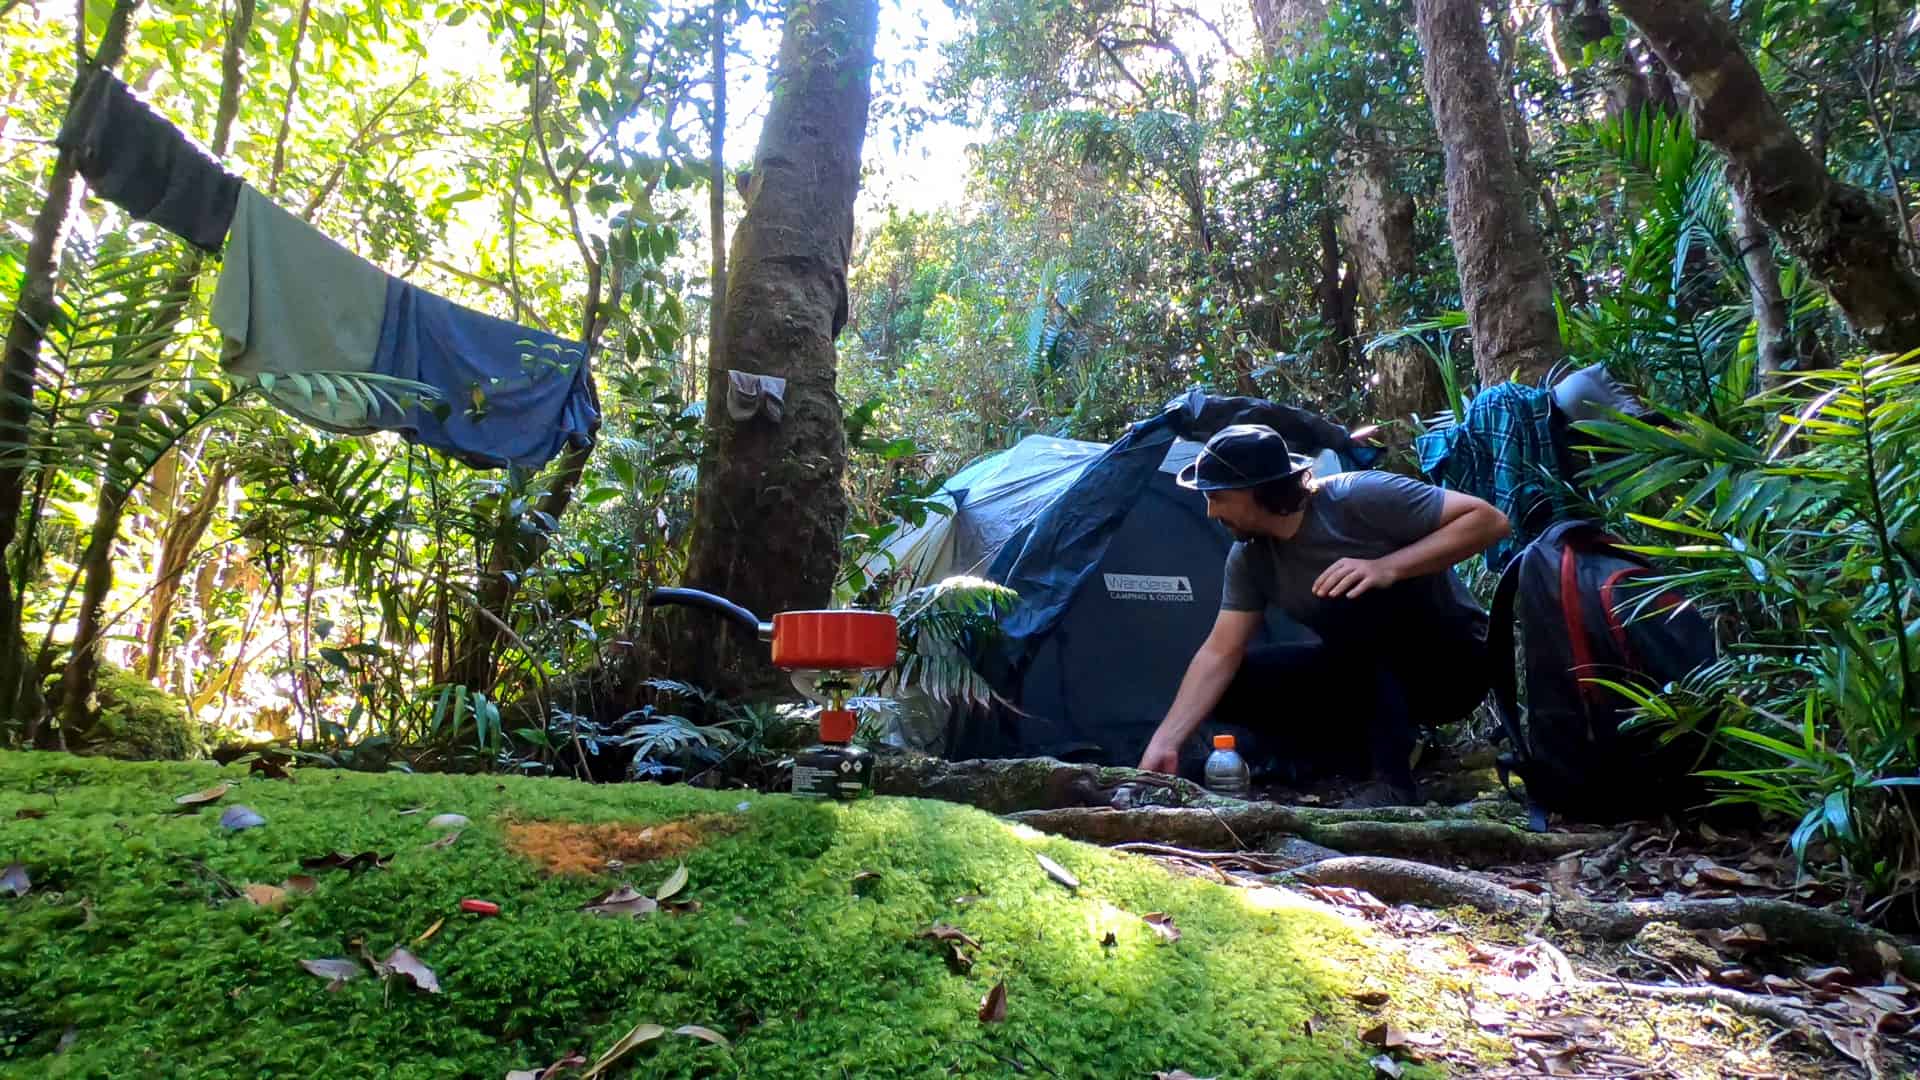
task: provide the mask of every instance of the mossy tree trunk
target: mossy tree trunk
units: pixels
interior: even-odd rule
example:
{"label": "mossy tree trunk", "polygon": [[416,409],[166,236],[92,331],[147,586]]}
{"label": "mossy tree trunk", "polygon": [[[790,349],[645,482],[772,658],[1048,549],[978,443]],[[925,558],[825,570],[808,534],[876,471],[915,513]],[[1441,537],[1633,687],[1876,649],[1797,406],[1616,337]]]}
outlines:
{"label": "mossy tree trunk", "polygon": [[1920,347],[1920,279],[1905,262],[1901,233],[1866,191],[1835,180],[1788,125],[1742,47],[1732,25],[1700,0],[1616,0],[1616,6],[1634,23],[1663,62],[1687,87],[1695,130],[1728,158],[1728,179],[1740,199],[1829,290],[1855,330],[1875,348],[1897,353]]}
{"label": "mossy tree trunk", "polygon": [[[878,21],[877,0],[795,0],[790,4],[768,112],[747,190],[746,212],[732,240],[720,350],[709,363],[705,418],[707,439],[700,465],[686,585],[724,595],[766,617],[777,611],[823,607],[831,600],[848,508],[843,486],[847,454],[834,341],[847,319],[847,275]],[[775,682],[764,648],[741,629],[702,614],[680,620],[682,648],[666,662],[690,680],[727,693]],[[786,385],[782,419],[732,419],[727,404],[728,369],[783,378]]]}

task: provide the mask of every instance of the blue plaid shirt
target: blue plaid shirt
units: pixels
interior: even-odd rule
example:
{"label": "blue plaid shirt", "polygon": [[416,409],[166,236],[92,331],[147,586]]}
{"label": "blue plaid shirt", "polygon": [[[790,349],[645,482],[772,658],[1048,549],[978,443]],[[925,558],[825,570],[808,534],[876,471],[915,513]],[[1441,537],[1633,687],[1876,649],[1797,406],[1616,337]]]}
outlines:
{"label": "blue plaid shirt", "polygon": [[[1553,426],[1553,398],[1547,390],[1509,381],[1484,390],[1471,401],[1464,422],[1419,436],[1415,442],[1420,467],[1434,484],[1482,498],[1507,514],[1513,532],[1485,552],[1489,568],[1497,573],[1533,538],[1527,527],[1543,528],[1563,511],[1558,487],[1559,457]],[[1545,504],[1551,509],[1536,520],[1528,519]]]}

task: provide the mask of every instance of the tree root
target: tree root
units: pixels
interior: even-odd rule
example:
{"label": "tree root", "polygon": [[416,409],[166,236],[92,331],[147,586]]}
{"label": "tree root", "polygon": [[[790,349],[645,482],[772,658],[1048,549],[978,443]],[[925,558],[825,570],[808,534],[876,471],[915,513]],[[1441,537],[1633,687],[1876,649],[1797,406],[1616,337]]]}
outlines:
{"label": "tree root", "polygon": [[1337,851],[1405,855],[1475,865],[1552,859],[1577,851],[1603,847],[1615,839],[1611,833],[1530,833],[1499,821],[1484,819],[1482,808],[1454,809],[1400,807],[1360,810],[1293,807],[1270,804],[1239,804],[1224,808],[1150,808],[1127,810],[1072,808],[1014,813],[1009,818],[1041,831],[1106,845],[1143,841],[1196,850],[1248,850],[1291,835]]}
{"label": "tree root", "polygon": [[1811,955],[1838,958],[1856,971],[1878,973],[1896,965],[1910,977],[1920,977],[1920,947],[1903,944],[1891,936],[1838,914],[1781,900],[1747,897],[1701,900],[1597,902],[1536,897],[1464,874],[1415,862],[1375,857],[1344,857],[1307,865],[1286,876],[1310,884],[1361,888],[1390,903],[1411,903],[1427,906],[1469,906],[1490,914],[1524,918],[1545,918],[1573,933],[1608,941],[1629,939],[1650,922],[1670,923],[1691,930],[1758,924],[1774,944]]}
{"label": "tree root", "polygon": [[1716,1003],[1741,1013],[1768,1021],[1783,1029],[1797,1033],[1811,1041],[1816,1041],[1814,1031],[1807,1016],[1795,1008],[1768,998],[1720,986],[1675,986],[1582,978],[1574,984],[1573,990],[1615,993],[1666,1000]]}
{"label": "tree root", "polygon": [[1196,806],[1221,801],[1190,781],[1128,768],[1066,763],[1050,757],[950,761],[917,753],[881,754],[875,761],[874,784],[877,794],[927,798],[964,804],[999,814],[1070,807]]}

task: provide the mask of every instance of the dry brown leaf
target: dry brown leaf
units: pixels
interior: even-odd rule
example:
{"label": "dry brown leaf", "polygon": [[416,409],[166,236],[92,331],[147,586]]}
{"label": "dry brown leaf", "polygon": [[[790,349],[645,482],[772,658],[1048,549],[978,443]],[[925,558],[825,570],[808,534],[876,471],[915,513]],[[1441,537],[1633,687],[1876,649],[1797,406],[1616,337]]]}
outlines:
{"label": "dry brown leaf", "polygon": [[684,864],[680,864],[664,883],[660,887],[653,897],[658,901],[665,901],[679,893],[686,885],[688,881],[688,873]]}
{"label": "dry brown leaf", "polygon": [[221,798],[230,791],[233,786],[229,783],[221,783],[216,786],[176,797],[174,801],[177,805],[186,806],[195,806],[213,802]]}
{"label": "dry brown leaf", "polygon": [[366,851],[351,856],[335,851],[324,855],[305,858],[301,860],[302,867],[310,870],[333,869],[342,869],[354,873],[369,869],[384,869],[392,859],[392,855],[381,855],[374,851]]}
{"label": "dry brown leaf", "polygon": [[1900,969],[1904,960],[1900,950],[1889,941],[1879,940],[1874,943],[1875,953],[1882,963],[1882,970],[1887,971],[1896,971]]}
{"label": "dry brown leaf", "polygon": [[1074,875],[1059,864],[1046,856],[1036,852],[1035,856],[1039,864],[1049,877],[1070,890],[1077,890],[1080,886],[1080,881]]}
{"label": "dry brown leaf", "polygon": [[622,886],[588,903],[581,910],[597,915],[610,916],[616,915],[637,916],[652,914],[659,909],[659,903],[630,886]]}
{"label": "dry brown leaf", "polygon": [[1362,1033],[1362,1042],[1387,1050],[1403,1049],[1409,1045],[1406,1033],[1399,1029],[1389,1022],[1384,1022]]}
{"label": "dry brown leaf", "polygon": [[268,884],[250,883],[242,887],[242,893],[249,902],[255,906],[277,911],[286,907],[288,893],[284,888]]}
{"label": "dry brown leaf", "polygon": [[667,1029],[658,1024],[642,1023],[634,1027],[596,1060],[591,1068],[582,1076],[582,1080],[588,1080],[599,1075],[637,1047],[645,1043],[659,1038],[667,1033]]}
{"label": "dry brown leaf", "polygon": [[727,1038],[714,1030],[702,1026],[689,1024],[675,1029],[673,1033],[697,1038],[723,1048],[730,1048],[731,1044]]}
{"label": "dry brown leaf", "polygon": [[282,883],[282,887],[290,892],[305,893],[313,893],[317,888],[318,882],[316,878],[306,875],[291,875]]}
{"label": "dry brown leaf", "polygon": [[441,917],[434,922],[431,926],[414,940],[414,945],[418,946],[422,945],[429,940],[441,929],[445,922],[445,917]]}
{"label": "dry brown leaf", "polygon": [[395,948],[379,965],[380,974],[385,977],[397,974],[407,977],[416,987],[429,993],[437,994],[441,992],[436,973],[404,948]]}
{"label": "dry brown leaf", "polygon": [[18,897],[26,896],[33,886],[23,863],[14,863],[6,866],[4,871],[0,871],[0,893]]}
{"label": "dry brown leaf", "polygon": [[921,932],[916,936],[922,939],[928,939],[946,942],[958,942],[977,949],[981,947],[978,941],[959,929],[942,924],[936,924]]}
{"label": "dry brown leaf", "polygon": [[1117,934],[1114,930],[1107,930],[1100,942],[1102,949],[1117,947],[1118,943]]}
{"label": "dry brown leaf", "polygon": [[1569,898],[1577,896],[1583,867],[1583,861],[1579,853],[1572,853],[1558,859],[1548,870],[1548,882],[1557,895]]}
{"label": "dry brown leaf", "polygon": [[1155,930],[1162,937],[1170,943],[1179,941],[1181,937],[1181,931],[1175,926],[1173,916],[1160,912],[1153,912],[1142,916],[1142,920]]}
{"label": "dry brown leaf", "polygon": [[14,820],[28,820],[41,819],[48,816],[48,811],[42,808],[28,807],[23,807],[15,811]]}
{"label": "dry brown leaf", "polygon": [[329,992],[337,992],[345,982],[362,976],[364,972],[360,965],[354,960],[342,958],[324,958],[299,961],[301,966],[311,974],[330,980],[328,988]]}
{"label": "dry brown leaf", "polygon": [[1494,1007],[1475,1004],[1469,1011],[1469,1019],[1483,1029],[1498,1030],[1509,1024],[1512,1018],[1506,1011]]}
{"label": "dry brown leaf", "polygon": [[1858,981],[1851,969],[1844,966],[1832,966],[1807,969],[1803,969],[1800,974],[1801,978],[1810,985],[1821,989],[1836,990],[1850,986]]}
{"label": "dry brown leaf", "polygon": [[1007,993],[1005,981],[1001,980],[983,997],[978,1014],[979,1021],[983,1023],[997,1023],[1005,1021],[1007,1012]]}
{"label": "dry brown leaf", "polygon": [[1370,989],[1355,992],[1351,995],[1358,1003],[1371,1007],[1379,1007],[1385,1005],[1390,999],[1390,994],[1384,990]]}
{"label": "dry brown leaf", "polygon": [[960,944],[954,943],[948,946],[947,961],[950,968],[955,974],[964,975],[969,974],[974,963],[973,959]]}

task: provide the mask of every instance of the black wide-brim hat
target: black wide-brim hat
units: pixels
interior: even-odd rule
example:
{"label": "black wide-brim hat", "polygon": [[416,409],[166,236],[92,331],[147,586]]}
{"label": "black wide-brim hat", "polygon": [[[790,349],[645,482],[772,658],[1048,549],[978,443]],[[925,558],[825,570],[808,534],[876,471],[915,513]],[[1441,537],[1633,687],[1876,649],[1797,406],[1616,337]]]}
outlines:
{"label": "black wide-brim hat", "polygon": [[1240,424],[1223,428],[1208,440],[1194,460],[1179,472],[1175,480],[1181,487],[1202,492],[1250,488],[1301,474],[1313,466],[1312,458],[1292,453],[1283,437],[1272,427],[1256,424]]}

